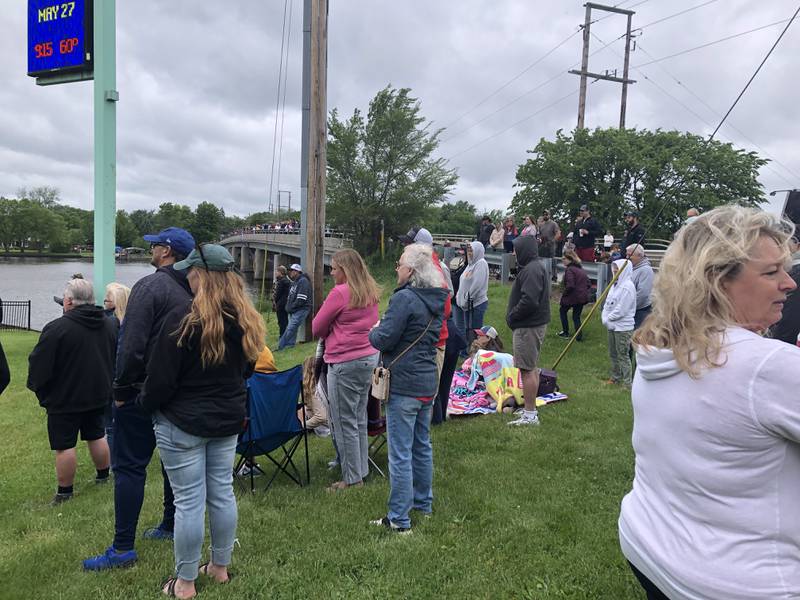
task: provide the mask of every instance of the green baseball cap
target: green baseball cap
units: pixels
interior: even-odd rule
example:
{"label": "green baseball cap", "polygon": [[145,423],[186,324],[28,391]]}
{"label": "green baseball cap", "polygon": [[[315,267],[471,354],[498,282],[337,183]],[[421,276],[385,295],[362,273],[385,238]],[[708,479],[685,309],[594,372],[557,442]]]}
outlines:
{"label": "green baseball cap", "polygon": [[204,269],[210,271],[231,271],[234,267],[234,259],[226,248],[220,245],[214,244],[203,244],[198,246],[183,260],[175,263],[172,267],[176,270],[184,270],[191,267]]}

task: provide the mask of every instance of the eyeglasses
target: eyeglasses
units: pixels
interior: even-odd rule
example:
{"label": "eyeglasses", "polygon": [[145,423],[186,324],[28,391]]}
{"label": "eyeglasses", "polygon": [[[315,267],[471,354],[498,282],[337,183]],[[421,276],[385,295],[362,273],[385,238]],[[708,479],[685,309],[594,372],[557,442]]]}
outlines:
{"label": "eyeglasses", "polygon": [[198,252],[205,267],[206,271],[210,270],[203,253],[202,244],[196,244],[196,249]]}
{"label": "eyeglasses", "polygon": [[151,250],[158,246],[165,247],[170,247],[166,244],[157,242],[156,243],[152,243],[150,244],[150,248]]}

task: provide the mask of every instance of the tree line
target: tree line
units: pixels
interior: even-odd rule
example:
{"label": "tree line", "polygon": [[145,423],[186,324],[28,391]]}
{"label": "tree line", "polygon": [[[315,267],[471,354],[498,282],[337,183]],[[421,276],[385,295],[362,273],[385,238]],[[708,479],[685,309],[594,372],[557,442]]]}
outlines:
{"label": "tree line", "polygon": [[[691,206],[705,211],[722,204],[735,203],[756,206],[766,201],[757,173],[768,161],[757,154],[687,132],[656,130],[601,128],[556,132],[553,139],[531,140],[530,157],[519,165],[507,198],[486,198],[487,202],[509,207],[489,213],[495,222],[505,216],[539,216],[546,209],[563,228],[572,222],[582,204],[588,205],[605,228],[621,233],[624,211],[637,210],[650,238],[670,238]],[[387,238],[405,233],[413,225],[422,225],[439,234],[473,235],[481,215],[471,203],[452,198],[459,174],[437,153],[443,129],[433,128],[423,115],[421,105],[408,88],[385,87],[371,101],[365,115],[358,109],[344,119],[334,107],[328,118],[326,217],[329,225],[349,236],[365,256],[377,252],[382,230]],[[93,244],[93,212],[63,205],[55,188],[20,189],[17,199],[0,198],[0,241],[5,249],[20,245],[62,251]],[[206,200],[194,208],[166,201],[155,210],[118,211],[116,224],[117,246],[143,246],[142,235],[169,226],[184,227],[200,242],[217,240],[221,234],[249,225],[278,222],[278,216],[262,211],[243,217],[226,215],[223,209]],[[663,205],[659,221],[651,222]],[[297,213],[280,218],[300,217]]]}

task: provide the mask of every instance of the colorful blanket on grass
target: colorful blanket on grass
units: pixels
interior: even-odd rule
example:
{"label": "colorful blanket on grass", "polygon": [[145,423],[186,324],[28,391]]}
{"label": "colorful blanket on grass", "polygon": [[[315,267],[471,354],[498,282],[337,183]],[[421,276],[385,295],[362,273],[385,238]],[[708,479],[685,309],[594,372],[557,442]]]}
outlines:
{"label": "colorful blanket on grass", "polygon": [[488,393],[494,401],[497,412],[501,412],[503,406],[507,404],[523,405],[523,390],[520,370],[514,366],[512,354],[481,350],[476,353],[474,358],[468,358],[461,367],[465,370],[470,369],[470,378],[467,387],[473,387],[482,377]]}
{"label": "colorful blanket on grass", "polygon": [[452,415],[486,414],[495,412],[495,403],[487,392],[486,387],[483,381],[477,381],[471,390],[467,385],[470,380],[469,371],[457,370],[454,374],[450,390],[447,414]]}

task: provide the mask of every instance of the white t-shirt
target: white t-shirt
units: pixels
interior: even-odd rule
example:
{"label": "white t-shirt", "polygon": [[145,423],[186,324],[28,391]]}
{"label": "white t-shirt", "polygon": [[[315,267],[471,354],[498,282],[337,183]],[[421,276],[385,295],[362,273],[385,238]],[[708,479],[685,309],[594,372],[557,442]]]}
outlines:
{"label": "white t-shirt", "polygon": [[604,244],[604,248],[609,249],[610,249],[614,242],[614,236],[608,234],[604,236],[603,240]]}
{"label": "white t-shirt", "polygon": [[632,393],[634,414],[633,445],[636,456],[634,487],[622,502],[619,526],[621,549],[626,558],[672,599],[711,600],[744,600],[800,597],[800,382],[800,348],[736,327],[726,330],[726,364],[707,370],[695,381],[677,367],[670,350],[639,351]]}

